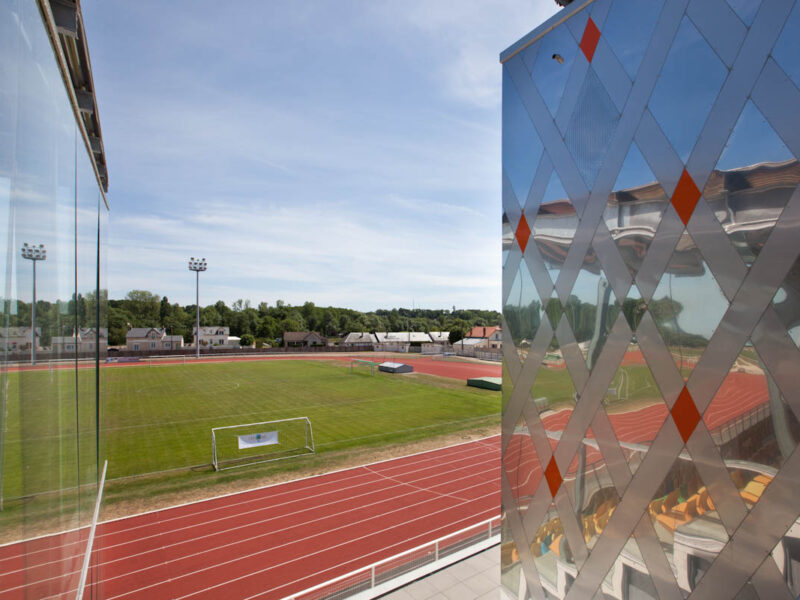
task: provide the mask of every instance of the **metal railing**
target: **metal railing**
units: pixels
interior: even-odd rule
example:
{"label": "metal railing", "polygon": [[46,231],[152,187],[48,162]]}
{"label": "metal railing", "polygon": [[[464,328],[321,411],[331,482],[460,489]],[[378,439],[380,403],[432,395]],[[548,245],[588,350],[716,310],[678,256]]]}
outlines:
{"label": "metal railing", "polygon": [[474,548],[477,544],[487,547],[499,541],[501,522],[500,517],[496,516],[427,543],[365,566],[330,580],[285,597],[283,600],[341,600],[358,594],[358,598],[372,598],[449,564],[466,557],[469,550],[479,551],[484,548]]}

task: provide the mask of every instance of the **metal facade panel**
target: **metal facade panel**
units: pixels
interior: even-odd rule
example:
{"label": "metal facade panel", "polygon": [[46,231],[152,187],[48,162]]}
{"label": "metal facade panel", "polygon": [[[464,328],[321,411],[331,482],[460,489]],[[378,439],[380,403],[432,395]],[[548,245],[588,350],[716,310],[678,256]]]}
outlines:
{"label": "metal facade panel", "polygon": [[[642,594],[666,598],[798,597],[800,587],[800,392],[800,161],[797,73],[793,45],[800,36],[800,11],[793,0],[763,0],[755,12],[737,0],[640,2],[630,0],[598,0],[531,40],[531,63],[523,55],[505,55],[504,76],[515,88],[508,101],[523,106],[544,149],[527,191],[526,220],[510,216],[509,225],[524,234],[524,259],[509,252],[504,268],[504,315],[514,349],[505,349],[509,395],[503,415],[504,453],[527,447],[529,475],[514,469],[513,476],[529,482],[526,488],[513,487],[504,473],[503,583],[516,597],[625,598]],[[558,46],[564,66],[538,50]],[[565,97],[556,98],[546,81],[555,80]],[[520,160],[504,146],[504,166]]]}

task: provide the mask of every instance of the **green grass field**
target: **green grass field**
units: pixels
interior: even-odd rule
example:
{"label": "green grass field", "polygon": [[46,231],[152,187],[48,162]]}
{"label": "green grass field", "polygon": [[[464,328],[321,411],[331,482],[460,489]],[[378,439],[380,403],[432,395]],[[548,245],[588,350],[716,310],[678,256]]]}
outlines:
{"label": "green grass field", "polygon": [[[191,365],[119,367],[101,369],[100,452],[109,460],[108,479],[206,465],[211,463],[210,431],[213,427],[306,416],[312,421],[317,454],[350,448],[404,442],[499,423],[500,394],[429,376],[369,375],[367,370],[351,373],[346,363],[284,360]],[[80,447],[75,444],[75,429],[80,426],[83,456],[89,456],[94,442],[93,388],[90,380],[77,384],[82,393],[80,420],[74,418],[75,371],[51,374],[45,372],[9,373],[9,387],[20,384],[19,403],[9,403],[5,451],[4,498],[53,489],[58,481],[74,481]],[[28,470],[23,477],[18,467],[24,454],[24,464],[41,464],[40,476]],[[81,462],[84,482],[92,480],[95,471],[92,462]],[[63,418],[53,418],[55,397],[62,403]],[[61,473],[54,482],[54,469]],[[54,456],[59,461],[49,469]]]}

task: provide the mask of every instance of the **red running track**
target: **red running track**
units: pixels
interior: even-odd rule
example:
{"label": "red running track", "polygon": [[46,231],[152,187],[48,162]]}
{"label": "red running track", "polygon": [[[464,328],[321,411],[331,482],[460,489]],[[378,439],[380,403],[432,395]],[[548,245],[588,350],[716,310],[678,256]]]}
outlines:
{"label": "red running track", "polygon": [[[397,361],[412,365],[416,372],[450,378],[465,379],[476,377],[501,377],[503,368],[498,364],[490,364],[468,361],[457,361],[435,360],[430,357],[422,357],[418,355],[412,359],[406,356],[388,358],[371,354],[359,355],[325,354],[321,353],[312,355],[264,356],[220,358],[203,358],[198,362],[191,358],[187,365],[278,360],[331,360],[347,362],[354,358],[378,362],[389,360]],[[101,363],[101,368],[131,368],[148,366],[147,358],[139,362]],[[49,366],[45,364],[40,366],[24,366],[10,367],[8,371],[48,370]],[[157,365],[164,365],[185,364],[182,359],[153,359]],[[75,369],[74,363],[54,365],[53,368],[64,369]],[[94,368],[94,363],[88,363],[78,368]]]}
{"label": "red running track", "polygon": [[[500,440],[498,436],[460,445],[117,520],[99,524],[95,544],[97,565],[92,574],[102,597],[109,599],[245,598],[278,599],[500,514],[499,482]],[[83,545],[75,531],[0,547],[0,598],[74,598]]]}

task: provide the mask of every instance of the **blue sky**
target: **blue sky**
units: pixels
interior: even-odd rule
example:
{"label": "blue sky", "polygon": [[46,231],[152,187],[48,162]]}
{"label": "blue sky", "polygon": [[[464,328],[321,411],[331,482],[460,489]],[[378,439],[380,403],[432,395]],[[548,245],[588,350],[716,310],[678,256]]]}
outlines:
{"label": "blue sky", "polygon": [[148,289],[182,303],[194,303],[194,278],[186,266],[189,256],[206,256],[210,270],[201,276],[201,302],[249,300],[346,306],[364,310],[395,306],[500,308],[501,279],[500,118],[501,72],[497,54],[556,11],[553,0],[476,2],[450,1],[342,1],[133,2],[86,0],[82,1],[110,176],[108,283],[112,299],[132,289]]}

